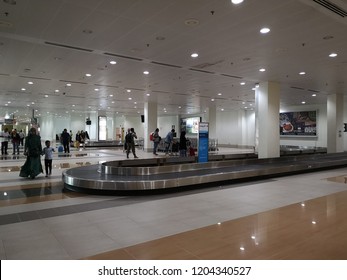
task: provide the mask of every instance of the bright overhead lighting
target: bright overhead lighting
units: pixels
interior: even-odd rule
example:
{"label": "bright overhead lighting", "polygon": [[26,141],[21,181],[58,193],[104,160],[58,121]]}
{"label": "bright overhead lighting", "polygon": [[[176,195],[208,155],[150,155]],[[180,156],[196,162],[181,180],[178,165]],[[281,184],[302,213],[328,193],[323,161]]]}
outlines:
{"label": "bright overhead lighting", "polygon": [[218,93],[218,96],[221,96],[222,94],[223,93]]}
{"label": "bright overhead lighting", "polygon": [[192,53],[191,56],[193,58],[197,58],[198,57],[198,53]]}
{"label": "bright overhead lighting", "polygon": [[25,88],[21,88],[22,92],[23,91],[27,90]]}
{"label": "bright overhead lighting", "polygon": [[232,3],[237,5],[238,4],[242,3],[244,0],[231,0]]}
{"label": "bright overhead lighting", "polygon": [[302,104],[306,104],[306,102],[304,101],[301,102]]}
{"label": "bright overhead lighting", "polygon": [[243,82],[240,82],[240,85],[245,85],[247,83]]}
{"label": "bright overhead lighting", "polygon": [[212,102],[216,101],[214,100],[216,99],[211,99]]}
{"label": "bright overhead lighting", "polygon": [[117,63],[116,61],[110,61],[111,62],[109,63],[113,65]]}
{"label": "bright overhead lighting", "polygon": [[69,83],[67,83],[66,86],[70,87],[72,85]]}
{"label": "bright overhead lighting", "polygon": [[336,53],[333,53],[329,54],[329,57],[336,57],[338,55]]}
{"label": "bright overhead lighting", "polygon": [[126,91],[129,93],[132,91],[129,89]]}
{"label": "bright overhead lighting", "polygon": [[99,89],[97,88],[95,88],[94,91],[99,91]]}
{"label": "bright overhead lighting", "polygon": [[86,74],[85,75],[85,76],[89,77],[93,76],[92,75],[88,73]]}
{"label": "bright overhead lighting", "polygon": [[261,72],[265,72],[267,70],[263,68],[262,68],[258,70]]}
{"label": "bright overhead lighting", "polygon": [[303,71],[304,72],[300,72],[299,75],[305,75],[307,73]]}
{"label": "bright overhead lighting", "polygon": [[318,96],[314,93],[314,94],[311,95],[314,97]]}
{"label": "bright overhead lighting", "polygon": [[30,81],[27,83],[31,85],[34,83]]}
{"label": "bright overhead lighting", "polygon": [[270,29],[266,27],[265,27],[261,29],[260,32],[260,33],[265,34],[270,32]]}
{"label": "bright overhead lighting", "polygon": [[149,73],[149,71],[144,71],[143,74],[148,75]]}

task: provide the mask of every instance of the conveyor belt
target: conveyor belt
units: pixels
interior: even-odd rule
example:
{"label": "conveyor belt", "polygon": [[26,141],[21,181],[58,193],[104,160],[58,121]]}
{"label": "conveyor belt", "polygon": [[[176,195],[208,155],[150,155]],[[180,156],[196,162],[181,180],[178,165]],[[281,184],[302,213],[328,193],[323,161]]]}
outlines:
{"label": "conveyor belt", "polygon": [[94,165],[79,167],[67,170],[63,172],[63,181],[67,189],[81,191],[85,190],[112,191],[140,191],[149,190],[168,189],[216,182],[229,181],[237,179],[253,178],[265,176],[276,176],[299,173],[300,172],[311,172],[317,170],[347,166],[347,153],[336,153],[334,154],[320,154],[300,156],[291,156],[269,159],[257,159],[253,156],[248,154],[239,155],[243,159],[234,159],[236,156],[221,159],[217,157],[217,160],[206,163],[195,163],[195,157],[185,158],[168,158],[115,161],[108,162],[98,165]]}

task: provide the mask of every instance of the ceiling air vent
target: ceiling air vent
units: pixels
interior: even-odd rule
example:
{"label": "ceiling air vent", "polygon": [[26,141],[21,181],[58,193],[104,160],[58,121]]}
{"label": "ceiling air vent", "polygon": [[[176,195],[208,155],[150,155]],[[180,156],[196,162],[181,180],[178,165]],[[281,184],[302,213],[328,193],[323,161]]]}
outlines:
{"label": "ceiling air vent", "polygon": [[153,61],[150,62],[153,64],[164,66],[176,68],[181,68],[183,67],[175,65],[164,63]]}
{"label": "ceiling air vent", "polygon": [[79,50],[77,51],[93,52],[93,50],[89,49],[82,48],[73,46],[66,45],[52,42],[45,41],[45,44],[54,46],[66,48],[70,49]]}
{"label": "ceiling air vent", "polygon": [[104,52],[105,55],[117,57],[121,58],[134,60],[137,61],[141,61],[144,59],[133,57],[123,55],[110,53],[106,52]]}
{"label": "ceiling air vent", "polygon": [[342,17],[346,17],[347,15],[347,11],[346,11],[339,7],[335,4],[331,2],[324,0],[313,0],[313,2],[314,2],[333,12],[338,15]]}

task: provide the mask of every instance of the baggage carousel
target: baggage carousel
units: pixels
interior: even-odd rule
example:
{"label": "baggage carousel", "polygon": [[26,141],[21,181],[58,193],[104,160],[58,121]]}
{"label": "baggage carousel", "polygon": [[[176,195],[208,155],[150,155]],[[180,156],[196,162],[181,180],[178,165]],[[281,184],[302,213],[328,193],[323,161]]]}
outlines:
{"label": "baggage carousel", "polygon": [[273,177],[327,169],[343,167],[347,166],[347,153],[335,153],[333,154],[321,154],[290,156],[286,156],[278,158],[262,159],[258,159],[255,154],[223,155],[215,155],[209,157],[209,162],[205,163],[196,163],[196,157],[188,157],[184,158],[176,157],[167,157],[148,159],[129,160],[111,161],[96,165],[85,166],[69,169],[63,172],[62,177],[65,188],[73,191],[112,194],[117,193],[124,194],[154,191],[155,190],[177,190],[181,188],[198,187],[209,185],[227,183],[241,179],[252,180],[264,177]]}

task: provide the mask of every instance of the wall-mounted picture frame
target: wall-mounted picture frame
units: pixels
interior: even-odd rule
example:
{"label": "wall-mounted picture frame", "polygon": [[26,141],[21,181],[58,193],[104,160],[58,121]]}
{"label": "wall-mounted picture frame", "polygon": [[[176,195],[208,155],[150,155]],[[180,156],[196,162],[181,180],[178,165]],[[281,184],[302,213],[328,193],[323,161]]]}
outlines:
{"label": "wall-mounted picture frame", "polygon": [[279,118],[279,124],[280,136],[317,136],[317,111],[302,111],[300,112],[286,112],[280,113]]}

